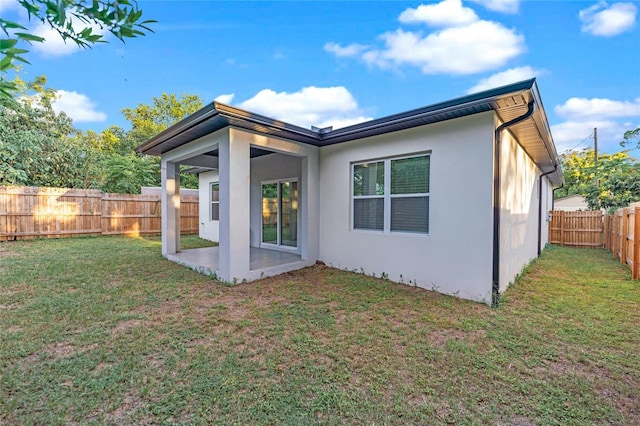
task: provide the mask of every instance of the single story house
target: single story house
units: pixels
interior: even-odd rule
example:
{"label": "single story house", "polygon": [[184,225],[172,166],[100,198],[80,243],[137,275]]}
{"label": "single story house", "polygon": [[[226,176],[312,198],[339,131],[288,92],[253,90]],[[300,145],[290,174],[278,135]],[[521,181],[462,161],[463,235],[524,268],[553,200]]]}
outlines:
{"label": "single story house", "polygon": [[553,206],[553,210],[570,211],[586,211],[590,209],[586,200],[583,196],[579,195],[573,195],[565,197],[556,199]]}
{"label": "single story house", "polygon": [[[525,81],[339,129],[307,129],[216,102],[210,104],[137,147],[140,153],[161,156],[162,190],[162,252],[165,257],[230,282],[249,281],[322,262],[333,267],[351,270],[494,305],[499,296],[548,241],[546,219],[552,205],[553,189],[563,184],[559,161],[535,78]],[[199,166],[203,237],[219,241],[219,247],[180,251],[180,210],[179,165]]]}

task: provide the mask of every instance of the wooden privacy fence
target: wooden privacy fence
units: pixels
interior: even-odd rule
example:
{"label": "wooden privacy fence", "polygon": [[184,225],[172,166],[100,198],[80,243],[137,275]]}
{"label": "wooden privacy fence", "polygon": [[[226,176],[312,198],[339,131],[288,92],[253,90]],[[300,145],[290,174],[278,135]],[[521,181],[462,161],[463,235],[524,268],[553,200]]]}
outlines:
{"label": "wooden privacy fence", "polygon": [[633,279],[640,279],[640,207],[627,207],[629,208],[618,209],[614,215],[606,216],[605,220],[604,243],[605,248],[613,252],[614,257],[620,259],[621,264],[627,264],[631,270]]}
{"label": "wooden privacy fence", "polygon": [[588,247],[604,247],[613,252],[614,257],[630,267],[633,279],[640,279],[640,207],[629,207],[616,210],[615,215],[606,215],[599,211],[552,211],[549,226],[549,243],[558,244],[569,246]]}
{"label": "wooden privacy fence", "polygon": [[[158,195],[114,194],[92,190],[38,187],[0,186],[0,241],[36,238],[57,238],[78,235],[152,235],[161,233],[161,203]],[[181,233],[199,233],[199,204],[197,196],[181,196]]]}
{"label": "wooden privacy fence", "polygon": [[554,244],[582,247],[602,247],[604,226],[603,221],[603,213],[600,211],[560,211],[556,210],[551,212],[551,220],[549,223],[549,243]]}

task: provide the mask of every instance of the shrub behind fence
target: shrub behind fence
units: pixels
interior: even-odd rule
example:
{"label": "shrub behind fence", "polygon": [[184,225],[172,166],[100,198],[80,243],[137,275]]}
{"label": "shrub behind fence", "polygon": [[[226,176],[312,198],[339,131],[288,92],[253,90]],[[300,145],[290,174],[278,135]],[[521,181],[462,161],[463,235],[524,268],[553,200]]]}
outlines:
{"label": "shrub behind fence", "polygon": [[[156,195],[122,194],[112,194],[94,190],[36,187],[8,186],[0,186],[0,241],[36,238],[56,238],[80,235],[152,235],[161,233],[161,204],[160,197]],[[199,204],[197,196],[181,196],[181,233],[199,233]]]}

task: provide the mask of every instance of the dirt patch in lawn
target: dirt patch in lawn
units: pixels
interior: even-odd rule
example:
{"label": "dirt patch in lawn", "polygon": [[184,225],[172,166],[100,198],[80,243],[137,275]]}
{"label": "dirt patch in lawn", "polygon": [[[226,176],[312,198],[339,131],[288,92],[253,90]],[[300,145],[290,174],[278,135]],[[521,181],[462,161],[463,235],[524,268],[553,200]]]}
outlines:
{"label": "dirt patch in lawn", "polygon": [[135,319],[130,320],[119,322],[111,331],[111,335],[128,332],[130,330],[141,327],[144,323],[143,321]]}
{"label": "dirt patch in lawn", "polygon": [[487,335],[486,330],[482,329],[474,330],[468,332],[456,329],[439,329],[429,333],[429,340],[432,347],[443,347],[450,341],[457,341],[459,342],[464,341],[470,344],[475,344],[485,339]]}
{"label": "dirt patch in lawn", "polygon": [[47,357],[55,359],[61,359],[88,352],[95,349],[100,345],[96,344],[93,344],[85,346],[75,346],[68,343],[60,342],[53,343],[32,354],[27,357],[27,361],[31,363],[38,361],[43,354]]}
{"label": "dirt patch in lawn", "polygon": [[9,249],[6,247],[2,247],[2,245],[0,245],[0,258],[4,258],[15,257],[20,255],[21,254],[17,252]]}

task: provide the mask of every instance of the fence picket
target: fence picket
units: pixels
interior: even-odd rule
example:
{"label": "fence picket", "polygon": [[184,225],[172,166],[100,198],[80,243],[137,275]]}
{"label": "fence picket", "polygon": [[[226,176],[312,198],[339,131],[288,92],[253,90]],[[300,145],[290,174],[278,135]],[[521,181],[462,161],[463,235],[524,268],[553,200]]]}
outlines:
{"label": "fence picket", "polygon": [[640,206],[636,206],[619,209],[612,215],[605,215],[599,211],[589,212],[576,212],[552,211],[549,226],[549,243],[554,244],[583,247],[603,247],[612,252],[614,257],[630,267],[632,274],[632,279],[640,279]]}
{"label": "fence picket", "polygon": [[[20,239],[41,238],[56,238],[81,235],[151,235],[161,233],[161,220],[160,197],[156,195],[124,194],[110,194],[95,190],[38,187],[0,186],[0,241]],[[199,203],[198,196],[181,196],[181,229],[184,234],[199,233]]]}

